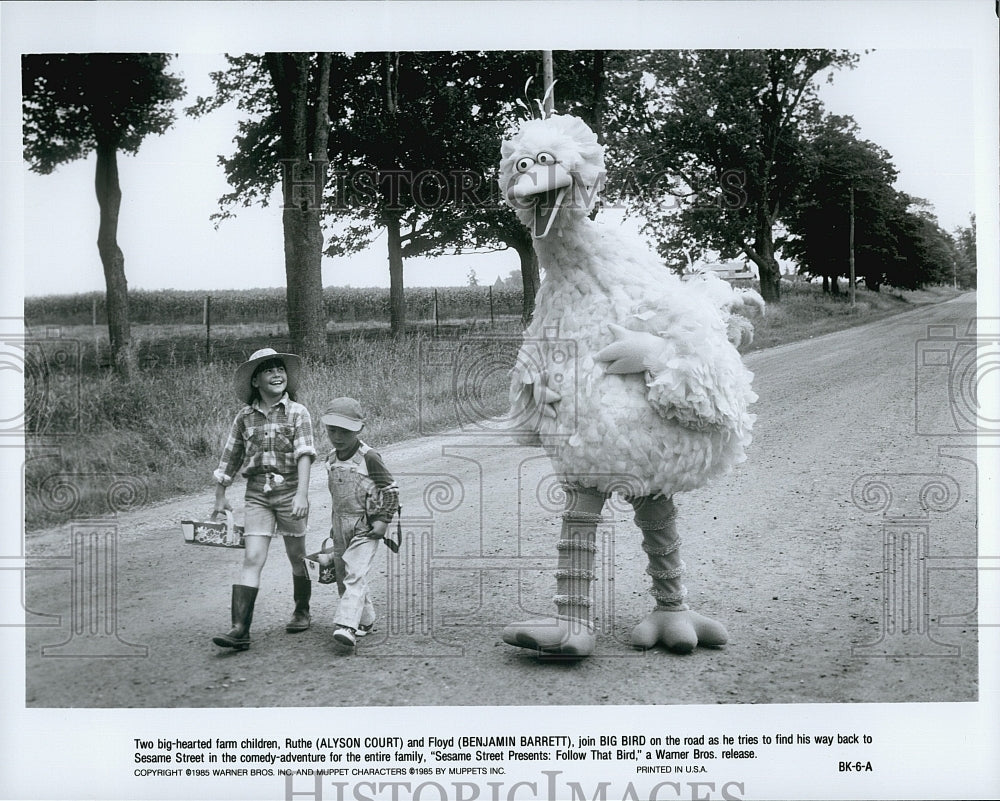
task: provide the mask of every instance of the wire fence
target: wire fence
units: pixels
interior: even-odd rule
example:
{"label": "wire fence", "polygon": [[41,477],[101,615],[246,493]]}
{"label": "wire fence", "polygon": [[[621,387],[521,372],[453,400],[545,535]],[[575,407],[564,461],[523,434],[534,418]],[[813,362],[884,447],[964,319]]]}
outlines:
{"label": "wire fence", "polygon": [[[288,321],[285,289],[276,289],[226,290],[207,292],[172,290],[154,291],[134,290],[129,293],[129,315],[131,324],[204,325],[207,320],[215,324],[270,323]],[[423,287],[405,288],[404,295],[406,319],[415,321],[484,320],[506,315],[520,315],[522,308],[522,291],[504,286],[482,286],[434,288]],[[104,292],[26,298],[24,304],[27,325],[107,325],[107,316]],[[327,319],[329,323],[390,322],[389,288],[351,288],[329,287],[324,289],[323,298]]]}
{"label": "wire fence", "polygon": [[[128,293],[132,350],[140,368],[233,361],[240,361],[263,343],[278,349],[289,349],[287,305],[283,288],[221,292],[135,291]],[[409,335],[454,336],[473,331],[519,331],[522,311],[522,291],[499,287],[411,288],[405,291],[405,328]],[[29,337],[77,343],[80,370],[87,372],[111,367],[104,293],[25,298],[25,320]],[[327,336],[333,357],[335,344],[387,336],[390,332],[389,288],[329,288],[323,292],[327,320]]]}

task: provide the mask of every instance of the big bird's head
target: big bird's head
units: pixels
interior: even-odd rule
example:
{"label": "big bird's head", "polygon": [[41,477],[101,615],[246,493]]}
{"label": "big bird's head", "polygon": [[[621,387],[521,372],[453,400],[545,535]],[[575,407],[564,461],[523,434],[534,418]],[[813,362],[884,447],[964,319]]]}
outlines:
{"label": "big bird's head", "polygon": [[544,238],[552,229],[558,215],[563,222],[569,214],[579,220],[590,213],[604,184],[604,149],[591,129],[578,117],[567,115],[556,115],[543,119],[527,120],[511,139],[502,143],[499,182],[504,198],[514,209],[520,220],[530,229],[536,239]]}

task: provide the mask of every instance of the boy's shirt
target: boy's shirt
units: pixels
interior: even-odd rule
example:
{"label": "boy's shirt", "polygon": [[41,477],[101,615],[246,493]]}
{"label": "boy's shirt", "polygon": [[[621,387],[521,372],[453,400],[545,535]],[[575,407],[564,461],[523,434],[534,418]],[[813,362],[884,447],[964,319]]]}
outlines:
{"label": "boy's shirt", "polygon": [[382,461],[380,454],[359,440],[357,444],[342,456],[332,449],[327,458],[328,469],[339,466],[348,469],[361,467],[356,457],[360,455],[364,465],[363,473],[371,479],[377,490],[377,497],[373,499],[377,507],[369,510],[369,519],[390,522],[398,506],[398,489],[392,476]]}
{"label": "boy's shirt", "polygon": [[298,458],[304,455],[316,458],[311,419],[306,407],[290,399],[286,393],[271,408],[267,415],[262,411],[257,400],[241,409],[234,420],[218,466],[213,475],[218,483],[229,487],[242,466],[247,463],[243,475],[247,477],[268,472],[296,475]]}

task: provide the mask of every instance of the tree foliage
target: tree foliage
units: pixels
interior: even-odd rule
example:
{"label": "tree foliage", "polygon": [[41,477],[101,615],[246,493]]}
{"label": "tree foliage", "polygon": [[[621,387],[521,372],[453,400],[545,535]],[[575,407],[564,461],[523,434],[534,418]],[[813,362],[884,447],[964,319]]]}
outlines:
{"label": "tree foliage", "polygon": [[360,53],[335,59],[345,78],[335,86],[331,107],[338,109],[331,124],[330,159],[337,182],[328,211],[347,224],[344,235],[332,239],[328,251],[336,254],[368,243],[381,228],[385,230],[394,310],[393,329],[398,335],[404,327],[402,292],[403,259],[410,256],[472,251],[512,246],[528,241],[510,210],[500,203],[494,182],[500,142],[513,103],[515,75],[519,81],[525,70],[525,55],[514,52],[460,52]]}
{"label": "tree foliage", "polygon": [[[833,278],[848,274],[851,194],[854,202],[856,272],[872,286],[923,284],[956,265],[958,251],[915,200],[893,188],[897,173],[888,153],[874,143],[860,140],[852,119],[826,116],[818,91],[820,81],[856,64],[860,56],[843,50],[554,51],[556,111],[581,115],[608,146],[609,199],[639,212],[666,262],[677,269],[706,256],[755,261],[767,300],[781,297],[777,253],[796,259],[805,273]],[[524,113],[537,113],[543,93],[540,52],[486,51],[331,54],[328,155],[331,170],[325,197],[326,254],[351,254],[369,246],[385,232],[395,309],[402,310],[402,260],[412,256],[513,248],[519,253],[527,316],[538,280],[530,235],[502,203],[494,186],[499,143]],[[266,202],[278,179],[276,95],[259,56],[229,57],[229,69],[215,75],[216,98],[198,101],[202,107],[235,99],[244,112],[234,155],[221,159],[234,191],[223,199],[223,217],[239,204]],[[399,310],[392,321],[398,333],[406,322]]]}
{"label": "tree foliage", "polygon": [[60,165],[96,153],[95,187],[100,213],[97,243],[105,275],[110,339],[113,363],[118,373],[129,375],[132,366],[128,296],[123,254],[116,240],[121,199],[117,162],[117,152],[135,154],[146,136],[165,132],[175,120],[173,105],[184,93],[182,80],[166,71],[172,56],[152,53],[95,53],[91,54],[31,54],[22,56],[23,129],[24,156],[33,171],[48,175]]}
{"label": "tree foliage", "polygon": [[956,247],[956,269],[954,279],[956,285],[965,288],[975,288],[977,284],[976,224],[976,218],[974,214],[970,216],[969,226],[956,228],[953,234]]}
{"label": "tree foliage", "polygon": [[[532,254],[530,235],[500,201],[494,184],[500,141],[513,119],[514,105],[526,81],[537,68],[537,53],[493,52],[334,53],[331,58],[327,157],[331,163],[324,210],[328,255],[345,255],[365,249],[385,230],[395,313],[392,327],[397,334],[403,332],[402,264],[405,257],[512,247],[519,253],[522,269],[530,281]],[[237,204],[266,203],[278,180],[280,120],[273,81],[269,81],[260,55],[227,56],[229,69],[212,74],[217,89],[214,97],[202,98],[189,110],[196,116],[234,100],[246,116],[240,121],[236,152],[220,159],[233,191],[221,199],[220,219],[231,214]],[[524,292],[533,299],[535,285]]]}
{"label": "tree foliage", "polygon": [[135,155],[146,136],[164,133],[175,121],[174,101],[184,95],[183,80],[166,72],[172,55],[151,53],[93,53],[89,54],[30,54],[22,56],[23,120],[24,156],[32,170],[41,174],[49,174],[58,166],[87,156],[101,145],[112,147],[119,152]]}
{"label": "tree foliage", "polygon": [[213,95],[197,98],[194,104],[185,109],[186,113],[196,118],[233,103],[243,116],[237,121],[237,130],[233,140],[236,148],[232,156],[218,155],[218,161],[232,190],[219,199],[220,210],[213,217],[217,225],[224,220],[234,216],[237,207],[268,206],[281,177],[279,145],[281,125],[277,91],[262,54],[226,55],[227,68],[209,73],[216,89]]}
{"label": "tree foliage", "polygon": [[952,283],[956,267],[955,261],[956,255],[955,244],[947,232],[941,228],[934,214],[929,210],[927,202],[901,193],[901,203],[897,215],[892,222],[896,245],[895,258],[887,264],[883,277],[884,283],[901,288],[915,289],[928,285]]}
{"label": "tree foliage", "polygon": [[631,70],[636,91],[630,103],[620,109],[618,123],[609,133],[609,142],[628,167],[611,186],[618,195],[637,202],[666,259],[677,262],[685,252],[697,258],[710,249],[729,259],[743,253],[757,264],[765,300],[779,300],[779,271],[774,251],[775,230],[800,187],[804,166],[801,151],[822,116],[816,81],[821,73],[854,65],[858,56],[845,50],[723,50],[715,51],[660,51],[641,54]]}
{"label": "tree foliage", "polygon": [[331,61],[330,53],[272,52],[261,55],[227,56],[228,68],[210,74],[217,90],[213,96],[199,98],[186,112],[197,118],[231,102],[245,115],[238,123],[235,155],[218,157],[234,190],[220,199],[220,211],[213,216],[217,224],[234,214],[234,206],[268,205],[276,188],[280,187],[286,281],[287,320],[293,349],[306,356],[319,359],[326,353],[326,321],[322,301],[322,271],[324,196],[328,170],[327,143],[329,124]]}
{"label": "tree foliage", "polygon": [[828,116],[803,149],[804,168],[800,190],[782,219],[787,233],[780,241],[782,253],[798,262],[801,273],[821,277],[837,291],[837,277],[849,275],[852,216],[855,274],[865,278],[870,288],[877,288],[884,280],[884,266],[895,258],[894,220],[899,213],[900,195],[893,187],[897,174],[888,153],[873,143],[857,139],[857,127],[851,118]]}

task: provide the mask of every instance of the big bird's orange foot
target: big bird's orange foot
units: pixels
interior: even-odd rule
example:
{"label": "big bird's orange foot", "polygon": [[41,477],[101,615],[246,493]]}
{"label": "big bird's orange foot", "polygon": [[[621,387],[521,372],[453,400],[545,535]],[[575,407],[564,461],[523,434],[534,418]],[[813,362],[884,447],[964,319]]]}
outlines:
{"label": "big bird's orange foot", "polygon": [[503,629],[502,638],[508,644],[536,651],[544,655],[582,658],[590,655],[596,648],[596,639],[594,631],[586,622],[569,618],[553,617],[510,624]]}
{"label": "big bird's orange foot", "polygon": [[696,646],[713,647],[722,647],[728,640],[728,633],[721,623],[691,610],[674,611],[656,610],[645,617],[632,631],[631,640],[633,646],[642,649],[649,649],[659,644],[676,653],[690,653]]}

